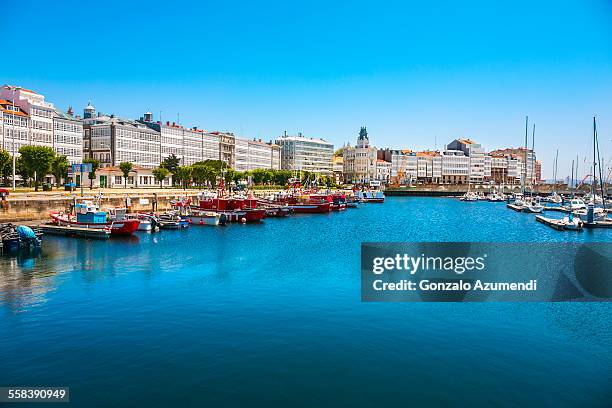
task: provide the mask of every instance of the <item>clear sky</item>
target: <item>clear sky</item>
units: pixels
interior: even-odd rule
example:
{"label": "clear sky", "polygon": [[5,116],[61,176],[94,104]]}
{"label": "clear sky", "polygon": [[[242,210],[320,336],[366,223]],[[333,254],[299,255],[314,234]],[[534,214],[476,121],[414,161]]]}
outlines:
{"label": "clear sky", "polygon": [[581,174],[585,174],[584,159],[590,151],[592,115],[597,115],[602,153],[608,161],[612,156],[612,0],[547,1],[285,1],[211,1],[193,2],[152,0],[145,2],[123,0],[67,2],[39,1],[3,2],[0,14],[3,35],[14,39],[3,43],[0,82],[19,85],[43,93],[62,110],[71,104],[79,113],[90,98],[97,110],[133,119],[148,110],[164,120],[176,121],[179,113],[181,125],[232,131],[240,136],[273,139],[284,131],[320,137],[339,145],[349,141],[354,144],[361,125],[368,127],[371,143],[379,147],[422,149],[440,147],[457,137],[470,137],[489,149],[523,144],[525,114],[536,124],[536,151],[543,164],[544,177],[551,178],[555,151],[559,149],[559,176],[568,175],[573,157],[580,156]]}

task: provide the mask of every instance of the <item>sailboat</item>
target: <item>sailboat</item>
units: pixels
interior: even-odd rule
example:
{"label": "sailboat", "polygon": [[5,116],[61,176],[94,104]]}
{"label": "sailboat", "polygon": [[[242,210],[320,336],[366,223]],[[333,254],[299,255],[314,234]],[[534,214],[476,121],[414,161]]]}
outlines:
{"label": "sailboat", "polygon": [[[532,154],[532,161],[531,169],[532,173],[530,195],[530,199],[526,201],[525,206],[523,209],[524,212],[533,213],[541,213],[545,207],[540,203],[539,197],[533,198],[534,183],[535,179],[534,174],[535,169],[534,154]],[[533,125],[532,142],[532,153],[535,151],[535,124]],[[527,172],[525,172],[525,180],[527,177]],[[527,147],[525,151],[527,157]]]}
{"label": "sailboat", "polygon": [[517,211],[522,211],[526,208],[527,204],[525,197],[525,186],[527,174],[527,156],[528,134],[528,116],[526,116],[525,130],[524,161],[524,169],[522,178],[521,183],[521,194],[514,194],[514,201],[506,206],[513,209]]}
{"label": "sailboat", "polygon": [[[593,119],[593,160],[592,167],[593,171],[592,176],[591,190],[589,194],[585,195],[584,200],[589,206],[574,212],[574,214],[588,217],[591,210],[593,213],[593,221],[602,221],[608,219],[608,212],[604,199],[605,195],[603,183],[603,176],[599,151],[596,121],[595,116]],[[597,166],[599,166],[599,182],[601,189],[600,191],[601,195],[597,195]],[[597,207],[597,205],[602,205],[602,207]]]}

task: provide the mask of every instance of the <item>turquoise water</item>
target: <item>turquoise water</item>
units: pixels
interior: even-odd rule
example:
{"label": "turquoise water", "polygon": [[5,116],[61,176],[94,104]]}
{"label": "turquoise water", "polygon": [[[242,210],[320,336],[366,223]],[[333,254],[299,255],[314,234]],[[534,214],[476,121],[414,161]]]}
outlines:
{"label": "turquoise water", "polygon": [[46,236],[42,252],[32,257],[0,257],[0,385],[54,385],[71,387],[71,406],[126,407],[208,406],[212,407],[275,406],[505,406],[606,407],[612,399],[612,305],[608,303],[578,303],[504,304],[360,303],[359,258],[361,241],[612,241],[612,229],[563,234],[534,221],[533,216],[507,210],[504,203],[466,203],[446,198],[389,198],[384,205],[369,204],[358,209],[326,215],[298,215],[285,219],[268,219],[258,225],[232,225],[225,227],[193,227],[187,230],[138,235],[132,239],[112,239],[106,242]]}

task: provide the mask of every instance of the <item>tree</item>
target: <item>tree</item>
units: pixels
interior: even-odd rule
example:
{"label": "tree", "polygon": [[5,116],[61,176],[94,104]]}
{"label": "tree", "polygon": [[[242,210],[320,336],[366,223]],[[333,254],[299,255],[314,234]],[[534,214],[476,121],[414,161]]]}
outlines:
{"label": "tree", "polygon": [[161,167],[154,169],[153,172],[152,171],[154,178],[160,183],[160,187],[163,188],[163,180],[170,174],[169,170],[163,167]]}
{"label": "tree", "polygon": [[258,185],[264,182],[266,177],[264,169],[256,169],[252,170],[252,179],[254,184]]}
{"label": "tree", "polygon": [[16,174],[20,176],[22,178],[24,185],[31,186],[31,178],[33,177],[34,173],[34,172],[25,165],[22,157],[18,157],[16,160],[15,170]]}
{"label": "tree", "polygon": [[4,178],[6,180],[9,173],[12,169],[12,158],[10,154],[5,150],[4,149],[0,149],[0,178]]}
{"label": "tree", "polygon": [[174,173],[174,178],[182,184],[185,190],[187,185],[191,179],[192,175],[192,168],[188,166],[181,166],[176,169],[175,175]]}
{"label": "tree", "polygon": [[56,185],[59,189],[61,182],[61,180],[66,178],[69,171],[70,165],[65,155],[58,155],[53,158],[51,165],[51,173],[55,177]]}
{"label": "tree", "polygon": [[228,168],[225,172],[224,176],[224,180],[226,184],[228,184],[232,182],[235,178],[238,173],[237,171],[231,168]]}
{"label": "tree", "polygon": [[51,164],[55,155],[55,153],[52,148],[44,146],[36,146],[28,145],[26,146],[22,146],[19,150],[22,160],[22,164],[27,171],[35,175],[35,191],[38,191],[38,185],[51,170]]}
{"label": "tree", "polygon": [[90,190],[93,189],[93,181],[96,177],[96,172],[100,167],[100,161],[96,159],[92,158],[85,158],[82,163],[90,163],[92,168],[92,171],[88,173],[88,177],[90,181]]}
{"label": "tree", "polygon": [[204,184],[212,170],[204,164],[195,164],[191,166],[191,175],[195,183],[200,187]]}
{"label": "tree", "polygon": [[170,155],[164,159],[160,165],[161,168],[164,168],[174,175],[176,175],[175,174],[180,163],[180,159],[174,154]]}
{"label": "tree", "polygon": [[133,164],[129,162],[122,162],[118,165],[120,169],[123,174],[124,182],[124,188],[127,188],[127,180],[129,176],[129,174],[132,170],[133,166]]}

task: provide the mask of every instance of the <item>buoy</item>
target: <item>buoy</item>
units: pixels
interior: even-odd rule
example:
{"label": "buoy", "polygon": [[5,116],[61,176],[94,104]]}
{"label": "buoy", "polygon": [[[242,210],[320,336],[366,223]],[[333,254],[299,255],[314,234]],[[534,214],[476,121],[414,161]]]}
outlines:
{"label": "buoy", "polygon": [[240,219],[241,223],[246,223],[246,217],[245,219],[244,217]]}

